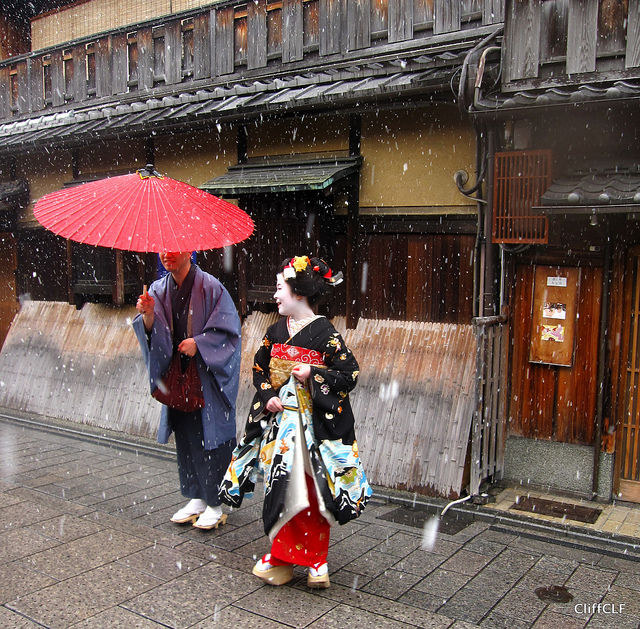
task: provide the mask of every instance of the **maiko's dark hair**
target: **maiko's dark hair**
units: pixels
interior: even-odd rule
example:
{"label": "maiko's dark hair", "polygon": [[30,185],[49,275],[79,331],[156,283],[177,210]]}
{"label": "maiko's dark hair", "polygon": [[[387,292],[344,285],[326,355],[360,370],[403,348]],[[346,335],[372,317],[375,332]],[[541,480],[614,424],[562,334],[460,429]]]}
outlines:
{"label": "maiko's dark hair", "polygon": [[292,268],[293,258],[288,258],[282,262],[281,269],[285,280],[289,285],[294,294],[306,297],[309,303],[310,307],[314,307],[325,302],[329,293],[329,287],[327,276],[331,276],[331,269],[325,261],[316,257],[312,257],[304,270],[296,270],[295,277],[287,277],[286,269]]}

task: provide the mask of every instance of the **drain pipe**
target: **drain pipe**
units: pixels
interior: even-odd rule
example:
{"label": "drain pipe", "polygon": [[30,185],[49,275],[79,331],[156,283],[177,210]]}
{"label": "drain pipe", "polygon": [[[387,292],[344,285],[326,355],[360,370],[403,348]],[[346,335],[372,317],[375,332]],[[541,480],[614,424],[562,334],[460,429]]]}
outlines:
{"label": "drain pipe", "polygon": [[606,332],[608,325],[608,296],[611,267],[611,244],[609,223],[607,220],[605,256],[603,275],[603,290],[600,314],[600,335],[598,353],[598,389],[597,394],[595,426],[592,495],[593,499],[597,498],[600,473],[600,462],[603,414],[604,414],[604,396],[605,362],[607,349],[606,344]]}
{"label": "drain pipe", "polygon": [[452,501],[452,502],[448,503],[442,511],[439,517],[443,517],[448,509],[453,506],[467,501],[471,499],[471,495],[466,496],[466,497]]}

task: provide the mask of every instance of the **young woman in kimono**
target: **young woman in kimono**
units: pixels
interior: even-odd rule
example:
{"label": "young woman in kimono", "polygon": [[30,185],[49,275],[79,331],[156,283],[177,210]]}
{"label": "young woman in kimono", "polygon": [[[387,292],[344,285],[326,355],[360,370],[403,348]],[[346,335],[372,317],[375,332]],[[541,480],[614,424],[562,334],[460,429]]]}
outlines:
{"label": "young woman in kimono", "polygon": [[139,313],[132,323],[148,370],[151,393],[159,387],[175,352],[179,353],[183,371],[191,360],[195,361],[202,391],[204,406],[194,411],[179,410],[163,404],[158,432],[158,442],[167,443],[172,431],[175,436],[181,494],[190,500],[170,518],[172,522],[180,524],[192,523],[196,528],[211,530],[226,522],[226,516],[222,511],[219,495],[219,484],[228,466],[236,441],[235,409],[239,380],[241,341],[241,323],[232,299],[222,284],[216,278],[192,264],[190,253],[165,253],[159,256],[168,274],[151,285],[148,292],[139,297],[136,307]]}
{"label": "young woman in kimono", "polygon": [[356,384],[360,367],[340,335],[326,318],[316,314],[315,308],[325,298],[330,286],[341,281],[341,274],[334,275],[322,259],[303,256],[286,260],[277,278],[275,300],[281,319],[268,328],[254,359],[253,378],[256,391],[242,440],[235,450],[229,468],[221,485],[222,501],[238,508],[245,496],[252,495],[259,471],[264,474],[264,493],[263,520],[265,532],[271,540],[271,550],[254,567],[253,574],[272,585],[282,585],[292,579],[294,565],[308,567],[307,586],[326,589],[330,585],[327,558],[331,524],[344,524],[360,515],[372,493],[359,458],[349,394]]}

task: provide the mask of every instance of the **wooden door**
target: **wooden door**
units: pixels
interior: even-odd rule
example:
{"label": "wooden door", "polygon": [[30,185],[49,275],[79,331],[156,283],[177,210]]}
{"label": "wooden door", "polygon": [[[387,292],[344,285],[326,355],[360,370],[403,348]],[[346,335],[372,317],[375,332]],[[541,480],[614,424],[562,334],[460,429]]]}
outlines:
{"label": "wooden door", "polygon": [[15,239],[9,234],[0,234],[0,346],[3,344],[15,315],[18,310],[18,303],[16,289],[16,280],[15,273],[17,265],[16,246]]}
{"label": "wooden door", "polygon": [[618,480],[618,495],[622,500],[640,502],[640,398],[638,389],[640,381],[640,247],[636,247],[629,252],[626,267],[622,318],[623,340],[621,351],[620,379],[621,383],[619,398],[622,402],[618,409],[616,455],[616,476]]}
{"label": "wooden door", "polygon": [[536,267],[532,265],[517,265],[512,298],[512,329],[510,367],[510,390],[508,420],[509,434],[573,444],[590,445],[594,444],[597,394],[598,347],[603,274],[602,268],[580,267],[575,328],[575,349],[571,366],[562,366],[530,362],[530,350],[532,339],[532,319],[534,295],[534,282]]}

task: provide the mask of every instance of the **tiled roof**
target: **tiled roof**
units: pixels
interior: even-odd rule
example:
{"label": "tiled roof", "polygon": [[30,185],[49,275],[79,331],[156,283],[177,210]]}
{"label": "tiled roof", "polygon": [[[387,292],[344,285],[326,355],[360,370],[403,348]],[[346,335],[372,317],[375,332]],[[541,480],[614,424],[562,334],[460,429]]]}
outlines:
{"label": "tiled roof", "polygon": [[314,162],[297,163],[293,162],[284,162],[275,164],[245,165],[232,166],[227,173],[200,186],[204,190],[218,196],[230,196],[268,191],[273,192],[289,192],[313,190],[324,190],[348,176],[357,172],[360,164],[360,158],[343,158],[332,160],[321,160]]}
{"label": "tiled roof", "polygon": [[541,205],[550,206],[554,205],[569,206],[596,206],[640,204],[640,172],[599,172],[561,178],[556,180],[541,197]]}
{"label": "tiled roof", "polygon": [[80,143],[100,137],[105,138],[146,133],[153,130],[184,128],[206,121],[231,120],[246,116],[266,115],[290,111],[329,109],[350,104],[361,104],[433,92],[448,87],[453,74],[464,58],[464,50],[456,53],[446,52],[433,55],[421,54],[406,60],[396,59],[295,75],[247,80],[162,97],[142,97],[134,102],[111,103],[76,109],[0,124],[0,154],[29,149],[43,145]]}
{"label": "tiled roof", "polygon": [[475,102],[471,109],[471,113],[508,113],[515,110],[522,109],[548,108],[556,106],[566,106],[571,105],[621,102],[625,100],[636,100],[640,98],[640,81],[617,81],[612,83],[603,85],[594,85],[584,84],[579,86],[559,87],[503,93],[489,94]]}

